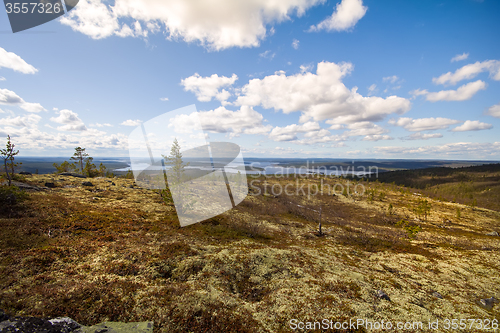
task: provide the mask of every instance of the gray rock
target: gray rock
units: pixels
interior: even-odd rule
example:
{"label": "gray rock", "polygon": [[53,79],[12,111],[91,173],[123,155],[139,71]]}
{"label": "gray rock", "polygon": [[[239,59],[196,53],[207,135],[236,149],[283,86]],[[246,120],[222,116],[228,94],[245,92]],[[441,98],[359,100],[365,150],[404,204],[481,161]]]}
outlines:
{"label": "gray rock", "polygon": [[495,304],[499,302],[500,301],[493,297],[492,297],[485,299],[481,299],[479,302],[482,306],[488,310],[491,310]]}
{"label": "gray rock", "polygon": [[486,235],[491,236],[499,236],[499,233],[495,231],[493,231],[491,232],[486,234]]}
{"label": "gray rock", "polygon": [[377,297],[383,299],[388,300],[386,301],[390,301],[390,299],[388,295],[382,290],[378,290],[377,293]]}
{"label": "gray rock", "polygon": [[438,292],[436,291],[432,293],[433,296],[439,299],[443,299],[443,296]]}
{"label": "gray rock", "polygon": [[87,181],[88,182],[83,182],[82,185],[85,186],[94,186],[92,183]]}
{"label": "gray rock", "polygon": [[32,175],[32,173],[30,172],[22,171],[18,173],[21,175]]}
{"label": "gray rock", "polygon": [[57,187],[55,185],[55,183],[51,182],[45,182],[44,186],[48,188],[53,188]]}

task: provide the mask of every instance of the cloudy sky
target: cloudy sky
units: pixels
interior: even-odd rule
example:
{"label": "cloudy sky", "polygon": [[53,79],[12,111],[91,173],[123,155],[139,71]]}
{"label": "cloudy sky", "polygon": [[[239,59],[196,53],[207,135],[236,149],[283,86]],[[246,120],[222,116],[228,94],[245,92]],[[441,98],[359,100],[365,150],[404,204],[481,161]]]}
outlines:
{"label": "cloudy sky", "polygon": [[500,2],[492,0],[409,1],[339,0],[210,0],[81,0],[75,9],[58,19],[26,31],[12,34],[6,11],[0,9],[0,138],[10,134],[23,156],[68,156],[76,146],[86,147],[93,156],[128,156],[128,135],[140,124],[169,111],[195,104],[211,140],[238,142],[246,157],[414,158],[500,160],[500,19]]}

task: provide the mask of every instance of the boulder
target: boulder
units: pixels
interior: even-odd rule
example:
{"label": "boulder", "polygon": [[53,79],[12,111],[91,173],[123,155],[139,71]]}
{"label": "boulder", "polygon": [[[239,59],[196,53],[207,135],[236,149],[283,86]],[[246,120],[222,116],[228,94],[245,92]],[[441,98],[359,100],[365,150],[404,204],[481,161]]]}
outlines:
{"label": "boulder", "polygon": [[30,172],[24,171],[19,172],[20,175],[32,175],[32,173]]}
{"label": "boulder", "polygon": [[11,317],[0,309],[0,332],[12,332],[35,333],[41,332],[48,333],[153,333],[154,322],[132,322],[128,323],[114,322],[105,322],[91,326],[82,326],[74,320],[68,317],[62,317],[51,319],[45,319],[34,317]]}
{"label": "boulder", "polygon": [[440,293],[436,291],[437,292],[433,292],[432,295],[437,298],[439,299],[443,299],[443,297]]}
{"label": "boulder", "polygon": [[83,182],[82,185],[85,186],[94,186],[91,182],[85,181],[87,182]]}
{"label": "boulder", "polygon": [[381,299],[386,299],[384,300],[390,301],[390,299],[388,295],[382,290],[378,290],[377,293],[377,297]]}
{"label": "boulder", "polygon": [[55,185],[55,183],[51,182],[45,182],[45,187],[49,188],[53,188],[57,187]]}
{"label": "boulder", "polygon": [[491,236],[499,236],[499,233],[497,231],[493,231],[491,232],[486,234],[486,235]]}
{"label": "boulder", "polygon": [[486,299],[481,299],[479,302],[481,306],[488,310],[491,310],[495,304],[499,302],[495,297],[491,297]]}

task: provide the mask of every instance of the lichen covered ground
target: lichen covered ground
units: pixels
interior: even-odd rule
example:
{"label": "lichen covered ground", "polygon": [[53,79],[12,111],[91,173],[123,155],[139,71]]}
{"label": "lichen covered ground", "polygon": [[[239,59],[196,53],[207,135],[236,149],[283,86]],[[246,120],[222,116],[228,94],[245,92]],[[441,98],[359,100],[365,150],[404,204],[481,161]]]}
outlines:
{"label": "lichen covered ground", "polygon": [[[500,212],[427,199],[431,206],[429,216],[416,215],[415,208],[423,198],[404,188],[376,183],[361,183],[366,189],[364,195],[308,195],[295,192],[291,195],[275,195],[262,184],[297,184],[293,178],[258,179],[245,200],[234,209],[204,222],[181,228],[177,220],[174,205],[165,202],[157,192],[139,188],[130,179],[90,179],[94,186],[82,186],[83,179],[66,176],[34,175],[26,177],[25,183],[41,187],[47,182],[54,182],[55,188],[29,192],[29,198],[0,218],[0,308],[12,314],[46,317],[69,316],[85,326],[105,321],[155,321],[155,332],[289,332],[292,318],[304,322],[358,320],[405,322],[423,322],[425,328],[428,321],[469,318],[500,320],[500,303],[488,309],[478,302],[491,296],[500,299],[500,237],[486,235],[494,231],[500,232]],[[311,178],[298,180],[307,186],[340,183],[346,185],[346,179]],[[323,236],[317,234],[319,206],[322,210]],[[377,297],[378,290],[383,290],[391,300]]]}

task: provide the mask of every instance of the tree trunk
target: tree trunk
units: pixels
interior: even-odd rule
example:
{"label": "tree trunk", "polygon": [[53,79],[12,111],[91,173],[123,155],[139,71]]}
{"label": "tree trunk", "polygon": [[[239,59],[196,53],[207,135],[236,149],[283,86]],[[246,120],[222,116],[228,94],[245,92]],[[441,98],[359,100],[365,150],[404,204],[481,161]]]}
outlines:
{"label": "tree trunk", "polygon": [[9,184],[9,186],[11,186],[12,180],[11,181],[11,176],[9,174],[7,166],[7,159],[4,159],[5,171],[8,178]]}

